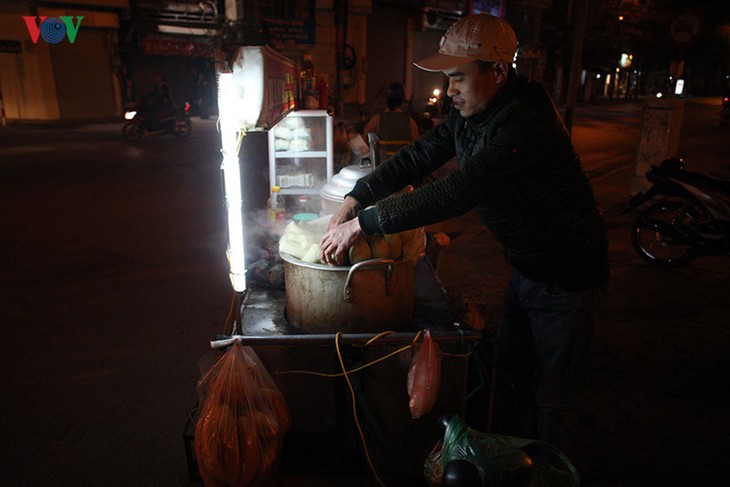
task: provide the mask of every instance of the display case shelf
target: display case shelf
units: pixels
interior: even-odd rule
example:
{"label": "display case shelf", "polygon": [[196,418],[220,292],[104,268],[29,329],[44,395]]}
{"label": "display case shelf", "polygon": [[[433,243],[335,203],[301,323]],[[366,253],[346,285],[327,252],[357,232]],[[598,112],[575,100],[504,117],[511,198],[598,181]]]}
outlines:
{"label": "display case shelf", "polygon": [[288,158],[292,159],[303,158],[324,158],[328,156],[327,151],[303,151],[299,152],[289,151],[277,151],[276,154],[276,158],[281,159]]}
{"label": "display case shelf", "polygon": [[[272,128],[268,131],[269,155],[269,177],[271,206],[275,207],[279,205],[278,197],[285,195],[319,195],[322,188],[333,176],[333,125],[332,118],[326,110],[300,110],[291,112]],[[280,184],[285,180],[287,184]]]}
{"label": "display case shelf", "polygon": [[319,189],[294,188],[293,188],[279,189],[279,195],[319,195],[320,191]]}

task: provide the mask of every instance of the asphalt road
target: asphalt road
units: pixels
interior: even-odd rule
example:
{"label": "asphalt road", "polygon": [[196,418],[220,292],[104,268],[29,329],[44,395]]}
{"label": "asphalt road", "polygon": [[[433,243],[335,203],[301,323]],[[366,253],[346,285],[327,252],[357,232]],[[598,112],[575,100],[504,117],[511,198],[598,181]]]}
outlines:
{"label": "asphalt road", "polygon": [[[195,120],[190,140],[161,137],[130,144],[123,140],[117,124],[70,127],[0,127],[0,353],[4,359],[0,375],[5,391],[1,403],[0,484],[5,485],[189,485],[182,436],[186,416],[194,404],[199,361],[208,354],[208,340],[222,329],[231,294],[225,251],[226,231],[221,190],[219,142],[213,121]],[[616,210],[628,196],[631,164],[636,153],[642,104],[615,103],[578,109],[573,136],[608,222],[614,278],[601,317],[595,381],[588,399],[586,422],[594,439],[586,444],[585,467],[600,485],[721,485],[701,482],[727,479],[724,452],[729,443],[727,359],[730,346],[728,299],[730,279],[726,257],[708,257],[670,273],[647,267],[631,251],[627,229],[632,216],[619,216]],[[484,303],[492,320],[497,315],[505,270],[498,247],[469,215],[447,227],[457,236],[439,258],[439,273],[448,292]],[[717,125],[719,100],[691,100],[687,106],[681,147],[691,166],[723,171],[728,166],[728,136]],[[470,273],[476,261],[485,272]]]}
{"label": "asphalt road", "polygon": [[0,483],[6,485],[188,485],[182,435],[185,418],[196,400],[197,361],[206,353],[208,340],[220,331],[228,310],[231,291],[225,259],[225,226],[220,189],[220,158],[214,123],[196,122],[190,140],[180,141],[165,137],[128,144],[121,137],[121,124],[59,128],[7,128],[0,138],[0,182],[2,287],[0,340],[4,365],[0,376],[6,387],[1,407],[3,441]]}

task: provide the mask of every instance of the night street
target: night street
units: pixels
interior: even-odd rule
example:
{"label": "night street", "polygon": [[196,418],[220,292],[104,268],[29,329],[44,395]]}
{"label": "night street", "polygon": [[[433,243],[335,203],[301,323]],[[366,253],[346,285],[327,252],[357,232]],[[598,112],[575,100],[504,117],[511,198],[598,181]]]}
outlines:
{"label": "night street", "polygon": [[[220,174],[220,141],[214,120],[195,119],[190,139],[159,136],[128,144],[121,136],[121,123],[74,126],[12,125],[0,128],[0,352],[3,358],[2,436],[0,485],[178,486],[203,484],[189,481],[182,433],[189,410],[195,405],[199,361],[209,354],[209,340],[222,329],[230,304],[231,291],[226,254],[226,226]],[[730,267],[727,256],[701,257],[681,269],[653,269],[634,253],[628,230],[637,213],[620,215],[617,210],[627,201],[643,106],[641,102],[605,102],[578,108],[572,137],[608,225],[612,278],[596,330],[595,365],[584,413],[585,434],[584,458],[575,458],[592,486],[713,486],[726,484],[730,471],[726,455],[730,442]],[[490,332],[495,329],[507,267],[494,241],[472,215],[443,224],[453,241],[439,255],[438,273],[449,295],[467,297],[486,306]],[[692,170],[730,173],[730,126],[719,127],[719,98],[688,99],[679,152]]]}

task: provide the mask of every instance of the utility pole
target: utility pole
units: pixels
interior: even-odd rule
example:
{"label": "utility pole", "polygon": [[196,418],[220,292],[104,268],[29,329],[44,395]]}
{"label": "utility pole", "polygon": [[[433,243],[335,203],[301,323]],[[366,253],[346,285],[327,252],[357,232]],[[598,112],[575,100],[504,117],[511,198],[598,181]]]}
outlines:
{"label": "utility pole", "polygon": [[577,17],[573,31],[573,43],[572,56],[566,98],[564,123],[570,134],[571,133],[578,91],[580,84],[580,76],[582,68],[582,55],[587,19],[589,0],[577,0]]}
{"label": "utility pole", "polygon": [[7,125],[7,121],[5,113],[5,108],[3,100],[2,87],[1,83],[0,86],[0,124],[1,126],[5,126]]}

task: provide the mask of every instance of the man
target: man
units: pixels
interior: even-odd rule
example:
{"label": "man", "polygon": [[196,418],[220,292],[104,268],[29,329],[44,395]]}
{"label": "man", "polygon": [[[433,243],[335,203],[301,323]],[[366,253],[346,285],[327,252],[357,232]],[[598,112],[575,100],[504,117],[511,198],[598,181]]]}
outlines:
{"label": "man", "polygon": [[195,89],[196,103],[199,115],[201,119],[209,119],[210,91],[210,85],[207,77],[203,71],[198,71],[195,83]]}
{"label": "man", "polygon": [[153,74],[154,85],[151,91],[146,98],[148,106],[154,114],[159,114],[163,112],[168,112],[174,108],[175,104],[172,94],[171,86],[158,71]]}
{"label": "man", "polygon": [[397,82],[393,82],[388,85],[386,96],[386,100],[387,110],[383,112],[374,115],[364,128],[365,135],[371,132],[378,134],[380,143],[385,149],[386,156],[392,156],[402,146],[418,138],[419,134],[419,129],[414,119],[402,110],[401,106],[404,100],[405,94],[402,83]]}
{"label": "man", "polygon": [[[481,13],[458,21],[442,37],[439,53],[414,64],[423,70],[443,72],[449,79],[447,94],[454,103],[449,118],[359,180],[335,214],[320,244],[323,262],[342,264],[344,252],[363,234],[390,233],[433,223],[477,209],[484,223],[500,242],[512,270],[504,299],[503,314],[498,336],[498,390],[495,428],[498,433],[541,438],[571,454],[571,410],[578,404],[587,371],[594,316],[608,278],[607,239],[593,193],[566,130],[549,96],[542,86],[517,74],[511,64],[518,46],[514,32],[504,20]],[[459,169],[436,181],[411,192],[392,194],[457,156]]]}
{"label": "man", "polygon": [[154,85],[149,94],[142,99],[144,109],[144,113],[148,116],[151,123],[151,128],[156,129],[161,120],[175,112],[175,104],[170,85],[158,71],[153,74]]}

